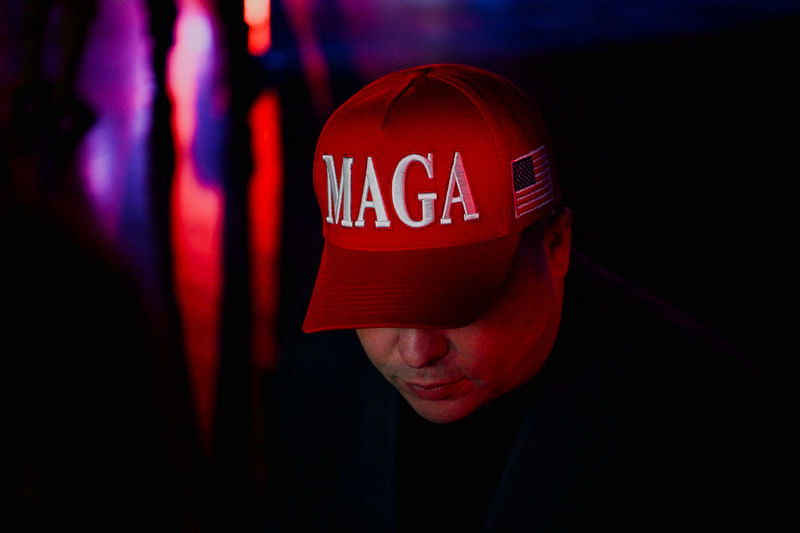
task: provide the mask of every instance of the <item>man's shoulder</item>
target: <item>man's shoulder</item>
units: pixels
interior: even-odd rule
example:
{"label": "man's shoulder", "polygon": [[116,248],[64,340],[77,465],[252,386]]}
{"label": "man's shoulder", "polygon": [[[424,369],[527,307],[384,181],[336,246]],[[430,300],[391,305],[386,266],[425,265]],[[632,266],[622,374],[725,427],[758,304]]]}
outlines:
{"label": "man's shoulder", "polygon": [[760,406],[764,406],[765,379],[745,359],[705,326],[671,305],[620,279],[580,256],[576,256],[569,300],[565,301],[565,328],[561,333],[565,338],[552,357],[565,360],[552,362],[562,382],[580,384],[575,394],[585,396],[585,401],[607,415],[606,423],[615,445],[624,455],[646,453],[659,454],[680,448],[687,453],[702,443],[710,449],[721,444],[725,437],[743,439],[742,429],[753,425]]}
{"label": "man's shoulder", "polygon": [[573,250],[565,297],[565,328],[572,328],[596,343],[603,343],[607,349],[614,349],[621,353],[636,353],[648,358],[655,364],[658,357],[667,357],[672,365],[695,368],[710,365],[744,369],[750,366],[746,359],[705,325],[668,302],[628,282],[598,265],[579,252]]}
{"label": "man's shoulder", "polygon": [[595,433],[608,470],[611,474],[607,494],[618,503],[633,502],[644,512],[631,515],[633,521],[647,522],[649,510],[660,509],[658,498],[717,511],[723,510],[746,521],[754,519],[753,513],[731,513],[730,504],[756,498],[749,484],[759,482],[756,466],[763,451],[758,438],[772,431],[763,414],[777,408],[764,394],[765,380],[745,359],[701,323],[667,303],[608,272],[578,253],[573,256],[565,303],[565,337],[554,357],[562,357],[566,362],[553,361],[560,386],[570,393],[563,395],[580,404]]}
{"label": "man's shoulder", "polygon": [[576,254],[568,298],[565,302],[565,326],[561,333],[565,338],[558,356],[564,356],[578,375],[582,374],[611,384],[612,391],[609,396],[645,426],[645,420],[661,420],[682,425],[692,419],[699,423],[703,416],[714,415],[717,420],[724,412],[729,418],[755,404],[755,391],[763,388],[764,380],[750,363],[707,327],[667,302],[640,289],[594,264],[583,256]]}

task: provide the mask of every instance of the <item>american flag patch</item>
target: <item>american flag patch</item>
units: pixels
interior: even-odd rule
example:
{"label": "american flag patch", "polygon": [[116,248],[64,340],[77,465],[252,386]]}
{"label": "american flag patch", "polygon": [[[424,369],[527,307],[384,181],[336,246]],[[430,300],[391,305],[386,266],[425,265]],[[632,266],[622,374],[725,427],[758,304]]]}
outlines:
{"label": "american flag patch", "polygon": [[516,219],[533,211],[540,207],[553,201],[554,196],[546,145],[542,145],[531,152],[512,161],[512,175],[514,194],[514,206]]}

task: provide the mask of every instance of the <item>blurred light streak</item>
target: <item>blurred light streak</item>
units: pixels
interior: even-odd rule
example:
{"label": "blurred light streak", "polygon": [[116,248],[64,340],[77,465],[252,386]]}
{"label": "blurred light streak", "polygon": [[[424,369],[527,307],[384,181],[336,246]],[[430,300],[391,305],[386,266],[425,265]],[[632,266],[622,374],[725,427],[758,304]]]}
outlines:
{"label": "blurred light streak", "polygon": [[271,31],[270,24],[271,0],[244,0],[244,20],[249,27],[248,38],[248,42],[249,52],[253,55],[261,55],[267,52],[271,47]]}
{"label": "blurred light streak", "polygon": [[193,154],[198,128],[206,126],[198,123],[198,93],[205,89],[203,85],[212,83],[215,64],[213,26],[208,8],[198,1],[185,0],[180,2],[175,34],[175,43],[168,60],[168,86],[173,105],[172,123],[176,154],[176,165],[171,198],[171,230],[176,297],[181,318],[199,432],[205,450],[210,452],[218,369],[220,310],[223,274],[222,259],[222,237],[224,210],[223,189],[218,183],[219,176],[201,176]]}
{"label": "blurred light streak", "polygon": [[152,270],[154,243],[142,243],[142,235],[149,235],[151,222],[147,189],[147,171],[141,161],[147,158],[147,137],[150,130],[154,82],[150,59],[145,7],[140,0],[118,4],[107,0],[98,2],[98,10],[89,30],[76,81],[76,94],[96,113],[97,119],[84,137],[76,153],[77,167],[84,193],[95,215],[104,236],[120,252],[138,263],[139,271]]}
{"label": "blurred light streak", "polygon": [[314,110],[318,117],[327,117],[333,108],[333,97],[330,82],[330,76],[328,62],[323,51],[322,43],[317,34],[314,18],[315,12],[319,7],[314,0],[285,0],[285,7],[289,24],[296,40],[301,66],[308,85]]}
{"label": "blurred light streak", "polygon": [[276,331],[279,291],[279,264],[283,190],[283,169],[280,102],[277,89],[270,89],[263,92],[252,105],[249,115],[254,163],[254,172],[249,186],[248,197],[250,217],[251,251],[250,273],[253,301],[252,323],[253,359],[256,369],[260,371],[274,370],[277,360]]}

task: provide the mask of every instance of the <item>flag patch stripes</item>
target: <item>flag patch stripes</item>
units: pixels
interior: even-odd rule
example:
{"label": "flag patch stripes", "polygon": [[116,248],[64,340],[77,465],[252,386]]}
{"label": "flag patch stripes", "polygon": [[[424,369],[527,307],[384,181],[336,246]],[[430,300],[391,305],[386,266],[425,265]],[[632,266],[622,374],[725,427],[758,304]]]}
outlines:
{"label": "flag patch stripes", "polygon": [[514,207],[516,219],[552,201],[554,196],[546,145],[542,145],[531,152],[512,161],[512,177],[514,193]]}

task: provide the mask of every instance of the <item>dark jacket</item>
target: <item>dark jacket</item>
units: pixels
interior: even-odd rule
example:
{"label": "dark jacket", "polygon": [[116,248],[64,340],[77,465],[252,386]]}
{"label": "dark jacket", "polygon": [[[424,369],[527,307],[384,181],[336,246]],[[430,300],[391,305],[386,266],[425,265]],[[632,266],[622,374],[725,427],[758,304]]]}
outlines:
{"label": "dark jacket", "polygon": [[[706,329],[664,303],[636,289],[574,253],[565,291],[564,315],[556,344],[543,368],[524,388],[524,413],[481,523],[475,531],[648,531],[741,528],[774,520],[780,504],[765,485],[774,466],[769,459],[769,440],[776,410],[753,368]],[[272,513],[277,529],[300,530],[393,531],[395,522],[395,490],[399,395],[370,364],[352,330],[305,335],[300,332],[283,358],[279,381],[280,428],[277,435],[284,444],[273,482],[279,493]]]}

